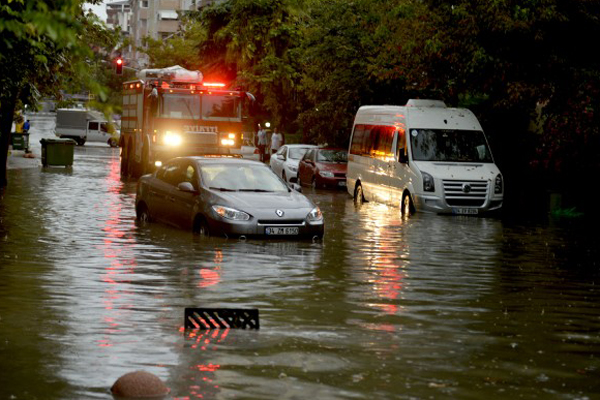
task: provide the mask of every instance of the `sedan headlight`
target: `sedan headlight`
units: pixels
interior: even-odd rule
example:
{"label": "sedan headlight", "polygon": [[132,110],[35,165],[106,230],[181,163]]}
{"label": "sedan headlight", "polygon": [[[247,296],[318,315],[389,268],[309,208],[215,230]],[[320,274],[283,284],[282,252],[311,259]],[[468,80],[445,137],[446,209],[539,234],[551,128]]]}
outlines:
{"label": "sedan headlight", "polygon": [[323,177],[328,178],[332,178],[334,177],[334,173],[329,171],[320,171],[319,174]]}
{"label": "sedan headlight", "polygon": [[320,221],[323,219],[323,215],[319,207],[315,207],[308,215],[308,220],[311,221]]}
{"label": "sedan headlight", "polygon": [[503,180],[502,175],[497,175],[495,179],[494,189],[494,193],[497,194],[502,194],[503,192]]}
{"label": "sedan headlight", "polygon": [[423,190],[426,192],[434,192],[435,190],[434,180],[432,176],[426,172],[422,172],[423,184]]}
{"label": "sedan headlight", "polygon": [[163,142],[165,145],[172,146],[179,146],[182,142],[183,140],[181,135],[168,131],[164,134],[163,138]]}
{"label": "sedan headlight", "polygon": [[293,165],[289,165],[288,167],[290,171],[295,172],[297,172],[298,168],[298,167]]}
{"label": "sedan headlight", "polygon": [[215,205],[211,208],[220,216],[227,219],[241,221],[246,221],[250,219],[250,215],[242,211],[227,207]]}

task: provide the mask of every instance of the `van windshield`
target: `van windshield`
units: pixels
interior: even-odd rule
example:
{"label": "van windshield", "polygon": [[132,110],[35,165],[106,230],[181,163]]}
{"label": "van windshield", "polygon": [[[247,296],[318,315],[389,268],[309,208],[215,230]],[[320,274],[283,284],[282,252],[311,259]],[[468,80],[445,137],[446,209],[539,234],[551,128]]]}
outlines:
{"label": "van windshield", "polygon": [[412,158],[416,161],[435,161],[458,162],[473,162],[494,163],[485,137],[482,131],[460,130],[410,129],[410,138],[412,150]]}

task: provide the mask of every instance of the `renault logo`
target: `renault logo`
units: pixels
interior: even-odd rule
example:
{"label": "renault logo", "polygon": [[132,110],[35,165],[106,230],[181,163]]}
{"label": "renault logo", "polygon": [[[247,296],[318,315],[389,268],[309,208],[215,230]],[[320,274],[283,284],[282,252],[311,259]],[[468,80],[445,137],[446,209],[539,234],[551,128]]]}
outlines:
{"label": "renault logo", "polygon": [[466,183],[462,185],[462,191],[465,193],[470,193],[471,191],[471,185]]}
{"label": "renault logo", "polygon": [[284,216],[284,211],[277,209],[276,212],[277,216],[282,217]]}

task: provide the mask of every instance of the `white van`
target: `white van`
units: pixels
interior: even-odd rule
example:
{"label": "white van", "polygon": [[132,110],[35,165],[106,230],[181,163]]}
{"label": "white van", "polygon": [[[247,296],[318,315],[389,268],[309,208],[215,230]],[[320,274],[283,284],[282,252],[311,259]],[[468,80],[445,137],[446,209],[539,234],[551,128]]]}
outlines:
{"label": "white van", "polygon": [[99,111],[84,109],[57,109],[55,136],[62,138],[69,138],[75,140],[79,146],[83,145],[86,141],[106,143],[112,147],[118,146],[120,132],[116,130],[114,125],[109,123]]}
{"label": "white van", "polygon": [[349,149],[347,179],[347,191],[358,201],[376,201],[401,207],[402,213],[409,214],[415,211],[456,214],[478,214],[502,208],[504,187],[502,175],[495,164],[486,138],[479,122],[472,112],[467,109],[449,108],[440,100],[409,100],[406,106],[361,106],[355,118]]}

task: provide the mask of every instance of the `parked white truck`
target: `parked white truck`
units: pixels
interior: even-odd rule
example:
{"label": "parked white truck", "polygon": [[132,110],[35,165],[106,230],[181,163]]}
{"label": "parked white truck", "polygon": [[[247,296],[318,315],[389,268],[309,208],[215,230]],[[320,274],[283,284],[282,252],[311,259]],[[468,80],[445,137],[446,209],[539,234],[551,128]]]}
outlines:
{"label": "parked white truck", "polygon": [[361,106],[357,112],[350,141],[347,176],[347,190],[357,201],[372,200],[400,206],[404,215],[417,211],[477,215],[500,209],[503,203],[504,188],[503,177],[495,163],[485,135],[479,122],[473,113],[467,109],[447,107],[441,100],[411,100],[404,106]]}
{"label": "parked white truck", "polygon": [[58,109],[57,112],[55,135],[60,138],[69,138],[75,140],[80,146],[88,142],[97,142],[106,143],[112,147],[118,146],[120,133],[113,125],[107,121],[103,114],[98,111],[86,109]]}

